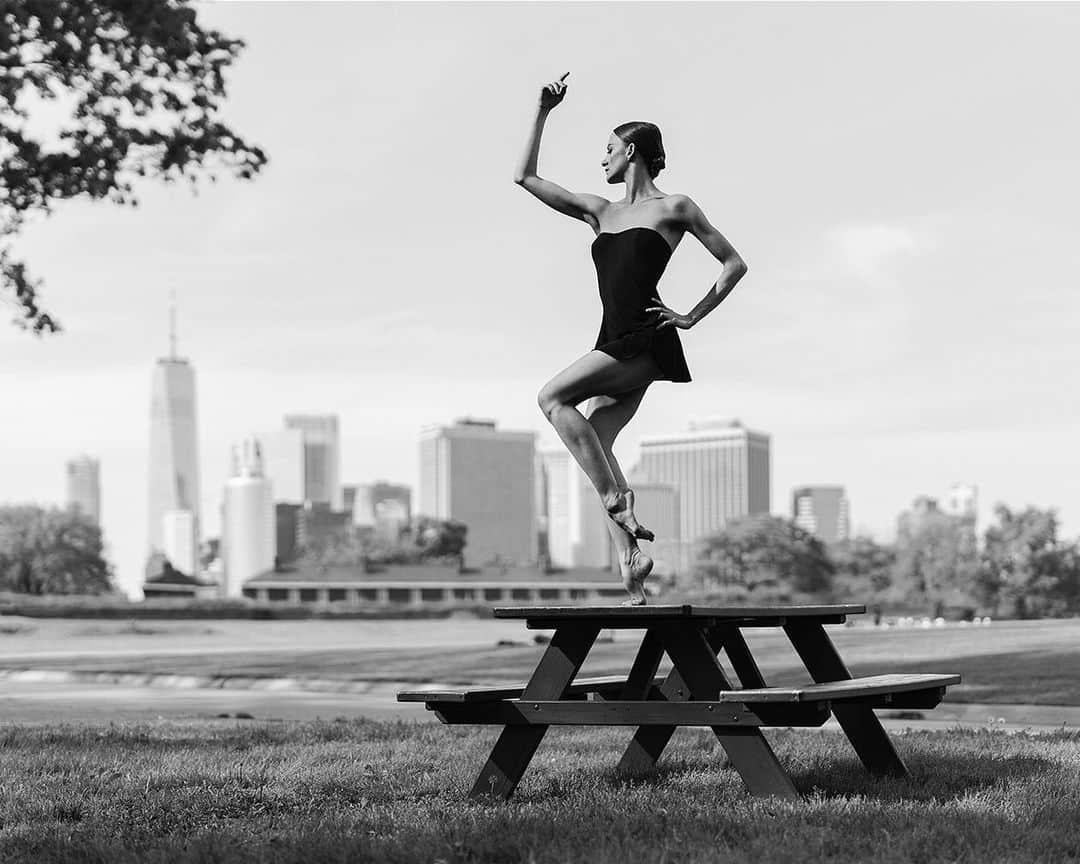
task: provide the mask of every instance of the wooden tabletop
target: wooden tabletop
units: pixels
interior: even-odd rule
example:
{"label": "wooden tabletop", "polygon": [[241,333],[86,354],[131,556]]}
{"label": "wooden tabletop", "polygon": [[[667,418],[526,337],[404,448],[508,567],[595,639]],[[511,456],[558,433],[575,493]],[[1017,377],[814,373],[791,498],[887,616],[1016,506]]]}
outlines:
{"label": "wooden tabletop", "polygon": [[496,618],[551,622],[590,621],[606,626],[618,624],[625,626],[645,626],[666,621],[681,622],[697,619],[725,620],[747,622],[759,621],[772,623],[778,620],[795,618],[812,619],[832,619],[865,612],[865,605],[855,604],[788,606],[727,606],[723,607],[683,604],[679,605],[613,606],[529,606],[495,607],[493,613]]}

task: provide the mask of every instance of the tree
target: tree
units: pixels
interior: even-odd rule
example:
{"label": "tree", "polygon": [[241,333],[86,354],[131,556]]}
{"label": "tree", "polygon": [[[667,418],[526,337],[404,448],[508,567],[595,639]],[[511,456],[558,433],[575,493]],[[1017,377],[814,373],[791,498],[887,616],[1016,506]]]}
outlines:
{"label": "tree", "polygon": [[892,585],[892,575],[896,560],[896,550],[893,546],[880,544],[867,536],[858,536],[848,541],[835,544],[828,550],[836,568],[834,586],[838,594],[844,598],[858,602],[879,599]]}
{"label": "tree", "polygon": [[798,526],[792,520],[771,516],[749,516],[729,523],[723,530],[703,538],[701,551],[695,565],[696,576],[708,586],[741,588],[751,592],[756,590],[791,591],[806,594],[820,593],[829,590],[834,569],[821,540]]}
{"label": "tree", "polygon": [[1059,541],[1057,536],[1058,522],[1054,509],[1043,510],[1033,507],[1014,512],[1001,503],[995,506],[996,524],[987,528],[978,577],[978,584],[982,599],[995,609],[1024,618],[1080,611],[1080,552],[1076,544]]}
{"label": "tree", "polygon": [[4,590],[34,594],[102,593],[115,591],[114,574],[111,567],[102,557],[102,536],[100,528],[74,508],[43,508],[33,505],[0,506],[0,585]]}
{"label": "tree", "polygon": [[975,551],[967,540],[966,525],[962,520],[932,507],[923,512],[902,538],[898,541],[896,563],[893,574],[893,595],[896,600],[924,608],[936,617],[942,615],[947,605],[968,605],[973,602],[978,563]]}
{"label": "tree", "polygon": [[[216,119],[227,89],[223,75],[245,43],[199,27],[187,0],[0,0],[0,294],[23,313],[13,323],[38,335],[63,329],[37,305],[40,281],[32,279],[24,263],[12,257],[10,244],[32,212],[50,213],[54,202],[82,195],[137,206],[131,183],[135,177],[152,177],[171,183],[185,176],[194,185],[204,173],[216,181],[212,168],[222,165],[244,179],[254,176],[266,162],[266,155]],[[36,137],[27,126],[34,103],[52,102],[66,108],[53,142]]]}

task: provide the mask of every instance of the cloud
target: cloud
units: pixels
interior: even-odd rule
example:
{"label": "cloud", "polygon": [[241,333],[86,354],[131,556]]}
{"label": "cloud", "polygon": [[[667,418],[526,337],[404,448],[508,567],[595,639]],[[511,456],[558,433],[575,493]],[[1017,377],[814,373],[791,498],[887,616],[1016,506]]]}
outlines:
{"label": "cloud", "polygon": [[825,247],[829,263],[863,279],[877,279],[887,275],[888,269],[897,259],[921,253],[926,245],[923,239],[909,228],[883,224],[840,225],[827,231]]}

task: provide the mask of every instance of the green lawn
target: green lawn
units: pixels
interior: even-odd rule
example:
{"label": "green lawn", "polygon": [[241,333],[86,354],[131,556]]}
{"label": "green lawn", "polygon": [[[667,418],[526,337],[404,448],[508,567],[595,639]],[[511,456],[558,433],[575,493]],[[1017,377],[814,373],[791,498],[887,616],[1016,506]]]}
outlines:
{"label": "green lawn", "polygon": [[896,735],[897,746],[913,773],[909,780],[877,780],[866,775],[842,736],[824,731],[771,731],[767,734],[806,800],[793,802],[750,798],[708,730],[679,730],[655,773],[639,778],[618,777],[614,770],[629,729],[551,729],[512,801],[500,805],[469,802],[466,793],[493,740],[496,730],[417,723],[342,721],[287,724],[197,723],[0,726],[0,860],[7,862],[414,862],[733,862],[1064,862],[1080,855],[1080,732],[1036,735],[980,731]]}
{"label": "green lawn", "polygon": [[[949,690],[945,701],[1021,704],[1080,705],[1080,619],[1037,622],[996,622],[989,627],[914,629],[828,628],[833,639],[854,675],[896,672],[938,672],[962,674],[963,685]],[[372,650],[273,651],[238,654],[210,652],[184,655],[133,655],[125,658],[84,656],[33,663],[34,668],[220,676],[304,676],[360,680],[463,683],[524,680],[534,667],[543,647],[528,643],[534,634],[522,627],[519,645],[504,647]],[[784,636],[774,629],[744,631],[769,683],[784,684],[807,680],[806,672]],[[597,643],[586,662],[582,674],[615,674],[627,672],[640,636],[638,631],[622,631],[613,643]],[[27,667],[27,661],[5,661],[0,656],[0,667]]]}

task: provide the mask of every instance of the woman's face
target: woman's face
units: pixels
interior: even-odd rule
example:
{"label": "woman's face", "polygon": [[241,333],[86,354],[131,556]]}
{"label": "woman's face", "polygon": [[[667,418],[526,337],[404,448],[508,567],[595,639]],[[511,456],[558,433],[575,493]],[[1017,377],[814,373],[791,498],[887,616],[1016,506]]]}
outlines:
{"label": "woman's face", "polygon": [[628,164],[630,160],[627,153],[628,145],[617,135],[613,131],[607,144],[604,158],[601,163],[605,173],[606,181],[610,184],[617,183],[622,181]]}

